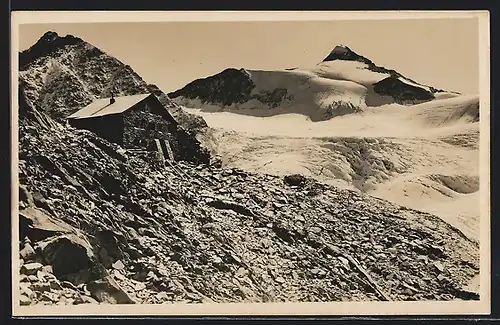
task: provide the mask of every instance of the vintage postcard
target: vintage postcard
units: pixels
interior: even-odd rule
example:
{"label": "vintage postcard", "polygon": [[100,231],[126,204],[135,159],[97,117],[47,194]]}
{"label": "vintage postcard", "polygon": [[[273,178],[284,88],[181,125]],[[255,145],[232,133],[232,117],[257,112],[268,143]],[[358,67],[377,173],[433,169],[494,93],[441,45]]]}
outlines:
{"label": "vintage postcard", "polygon": [[434,12],[13,12],[12,19],[13,230],[13,312],[15,316],[126,315],[451,315],[490,314],[489,73],[489,15],[488,11]]}

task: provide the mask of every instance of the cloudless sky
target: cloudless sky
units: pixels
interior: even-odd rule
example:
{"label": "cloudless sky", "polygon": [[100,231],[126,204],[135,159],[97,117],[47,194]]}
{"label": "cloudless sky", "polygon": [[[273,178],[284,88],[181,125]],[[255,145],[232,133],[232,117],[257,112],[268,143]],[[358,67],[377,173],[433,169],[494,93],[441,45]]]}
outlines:
{"label": "cloudless sky", "polygon": [[20,25],[20,51],[29,48],[47,31],[54,31],[63,36],[67,34],[77,36],[94,45],[132,67],[146,82],[156,84],[165,92],[176,90],[195,79],[217,73],[228,67],[255,69],[283,69],[293,67],[309,67],[321,62],[336,45],[343,43],[359,54],[369,58],[376,64],[398,71],[404,75],[421,83],[440,88],[470,94],[477,94],[479,90],[479,55],[478,20],[474,18],[461,19],[322,21],[270,22],[187,22],[41,24]]}

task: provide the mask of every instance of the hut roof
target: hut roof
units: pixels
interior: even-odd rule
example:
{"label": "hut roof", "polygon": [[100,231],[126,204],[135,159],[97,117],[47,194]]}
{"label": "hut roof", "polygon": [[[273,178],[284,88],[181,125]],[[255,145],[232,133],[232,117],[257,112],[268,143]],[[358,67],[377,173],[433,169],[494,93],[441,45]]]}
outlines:
{"label": "hut roof", "polygon": [[93,102],[87,106],[79,110],[68,117],[68,118],[73,119],[77,119],[90,118],[95,117],[122,113],[126,111],[143,100],[152,95],[153,94],[148,93],[144,94],[135,95],[114,97],[114,102],[109,98],[98,99]]}

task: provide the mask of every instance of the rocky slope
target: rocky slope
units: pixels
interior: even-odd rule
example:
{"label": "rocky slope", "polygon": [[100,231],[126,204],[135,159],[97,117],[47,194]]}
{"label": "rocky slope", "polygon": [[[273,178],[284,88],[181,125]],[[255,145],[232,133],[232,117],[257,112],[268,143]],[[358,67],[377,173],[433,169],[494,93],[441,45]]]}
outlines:
{"label": "rocky slope", "polygon": [[161,166],[153,154],[145,152],[127,152],[89,132],[62,126],[34,107],[28,98],[20,98],[19,188],[20,250],[20,301],[21,305],[44,304],[116,303],[335,301],[378,300],[433,300],[478,299],[478,295],[461,289],[479,272],[478,245],[439,218],[354,192],[325,185],[299,175],[281,177],[249,173],[236,169],[177,162]]}
{"label": "rocky slope", "polygon": [[358,54],[346,46],[336,46],[328,56],[314,67],[269,71],[239,69],[229,68],[215,75],[193,81],[181,89],[168,94],[176,103],[192,108],[199,108],[205,111],[228,111],[252,115],[265,116],[286,113],[295,113],[307,115],[314,121],[326,120],[336,116],[361,112],[367,108],[393,103],[397,103],[405,105],[426,102],[445,96],[453,98],[456,94],[420,84],[393,70],[378,66],[369,59]]}
{"label": "rocky slope", "polygon": [[123,95],[131,95],[145,93],[154,93],[169,110],[174,117],[185,129],[196,132],[204,128],[206,124],[203,119],[187,113],[174,103],[155,85],[147,84],[132,68],[94,46],[77,37],[71,35],[61,36],[54,32],[48,31],[33,46],[19,54],[19,79],[29,100],[43,111],[47,112],[53,119],[60,120],[87,105],[97,98],[109,97],[112,90],[116,96]]}
{"label": "rocky slope", "polygon": [[195,161],[208,161],[210,156],[207,148],[202,144],[207,138],[206,133],[207,125],[203,119],[185,112],[168,98],[157,86],[148,84],[129,66],[79,38],[69,35],[62,37],[53,32],[46,32],[33,46],[19,54],[19,82],[25,96],[35,106],[57,121],[64,122],[66,117],[89,104],[97,98],[110,97],[112,91],[115,96],[149,93],[155,94],[163,105],[167,108],[178,124],[173,133],[173,139],[175,147],[184,147],[189,148],[189,158]]}

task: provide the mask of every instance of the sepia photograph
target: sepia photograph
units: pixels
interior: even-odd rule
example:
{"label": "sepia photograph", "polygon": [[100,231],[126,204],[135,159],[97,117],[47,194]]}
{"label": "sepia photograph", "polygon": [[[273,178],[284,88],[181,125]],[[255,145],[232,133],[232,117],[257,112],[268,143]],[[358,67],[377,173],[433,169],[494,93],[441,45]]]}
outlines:
{"label": "sepia photograph", "polygon": [[14,313],[19,315],[278,314],[489,314],[489,241],[489,12],[459,12],[314,13],[162,12],[16,12],[12,14],[12,127],[13,137],[12,280]]}

